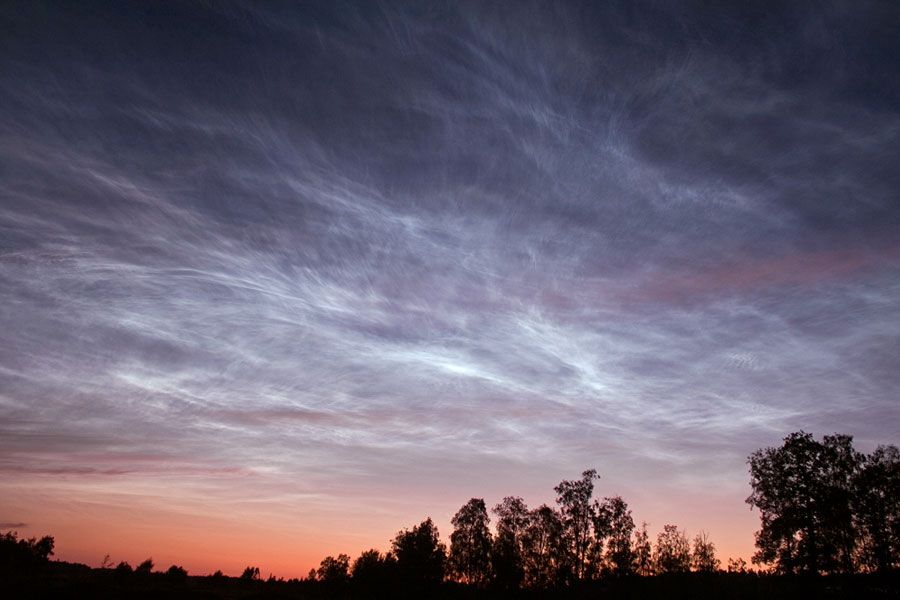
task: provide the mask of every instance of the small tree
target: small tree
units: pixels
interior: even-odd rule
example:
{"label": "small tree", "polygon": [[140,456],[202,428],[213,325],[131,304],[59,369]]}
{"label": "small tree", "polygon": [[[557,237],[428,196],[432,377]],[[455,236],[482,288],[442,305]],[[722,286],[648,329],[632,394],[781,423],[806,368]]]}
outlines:
{"label": "small tree", "polygon": [[691,563],[690,546],[687,538],[683,531],[679,530],[676,525],[666,524],[663,531],[658,534],[654,557],[655,572],[659,574],[674,573],[682,573],[690,570]]}
{"label": "small tree", "polygon": [[249,566],[244,569],[242,574],[239,579],[242,581],[247,582],[256,581],[260,580],[260,571],[258,567],[253,566]]}
{"label": "small tree", "polygon": [[338,557],[327,556],[321,562],[319,567],[316,572],[316,579],[330,585],[339,585],[349,582],[350,576],[349,572],[350,566],[350,559],[348,555],[339,553]]}
{"label": "small tree", "polygon": [[119,576],[125,576],[133,574],[133,569],[128,562],[122,561],[115,567],[114,572]]}
{"label": "small tree", "polygon": [[634,534],[634,542],[633,546],[634,552],[634,569],[637,574],[643,576],[648,576],[653,574],[653,560],[652,549],[647,527],[647,523],[643,521],[641,529]]}
{"label": "small tree", "polygon": [[187,581],[188,573],[182,566],[173,565],[166,571],[166,575],[169,580],[179,584],[183,583]]}
{"label": "small tree", "polygon": [[154,565],[152,558],[148,558],[145,560],[136,567],[134,573],[142,575],[148,575],[152,572]]}
{"label": "small tree", "polygon": [[727,572],[732,573],[743,574],[748,572],[747,568],[747,564],[744,559],[739,557],[738,559],[729,558],[727,564]]}
{"label": "small tree", "polygon": [[713,572],[719,570],[721,564],[715,555],[715,546],[708,538],[706,532],[700,532],[695,537],[693,541],[693,548],[691,558],[691,564],[694,571],[699,572]]}
{"label": "small tree", "polygon": [[353,563],[351,570],[351,577],[354,584],[361,589],[366,591],[370,594],[375,594],[375,590],[386,589],[394,576],[396,564],[393,557],[390,553],[383,555],[376,549],[370,549],[362,553]]}

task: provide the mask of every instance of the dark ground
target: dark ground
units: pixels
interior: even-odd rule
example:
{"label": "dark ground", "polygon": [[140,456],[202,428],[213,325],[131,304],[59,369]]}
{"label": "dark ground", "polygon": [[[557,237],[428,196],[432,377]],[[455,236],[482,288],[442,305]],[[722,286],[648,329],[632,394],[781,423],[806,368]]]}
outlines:
{"label": "dark ground", "polygon": [[302,599],[339,598],[445,598],[449,599],[514,598],[532,599],[555,598],[620,598],[627,599],[650,598],[683,599],[709,598],[724,599],[835,598],[900,598],[900,574],[811,577],[716,573],[655,577],[639,577],[590,583],[576,589],[512,594],[486,590],[477,590],[453,584],[430,590],[366,589],[349,583],[332,586],[318,582],[300,581],[247,581],[231,577],[189,576],[185,578],[173,577],[163,573],[143,574],[121,574],[109,569],[95,569],[82,565],[60,562],[52,562],[33,572],[4,573],[0,585],[0,597],[38,599],[89,598],[93,599],[148,598],[207,598],[211,599],[292,598]]}

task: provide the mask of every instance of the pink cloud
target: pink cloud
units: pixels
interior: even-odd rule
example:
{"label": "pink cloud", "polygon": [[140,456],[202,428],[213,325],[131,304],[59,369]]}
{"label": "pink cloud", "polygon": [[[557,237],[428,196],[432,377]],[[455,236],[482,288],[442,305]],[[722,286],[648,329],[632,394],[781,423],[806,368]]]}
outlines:
{"label": "pink cloud", "polygon": [[754,291],[780,287],[810,287],[825,283],[849,279],[889,265],[896,265],[900,250],[900,246],[895,245],[880,249],[862,248],[807,252],[764,258],[750,258],[746,260],[723,262],[711,268],[670,272],[640,284],[633,294],[628,295],[630,300],[641,300],[677,304],[684,304],[707,299],[711,297],[731,296]]}

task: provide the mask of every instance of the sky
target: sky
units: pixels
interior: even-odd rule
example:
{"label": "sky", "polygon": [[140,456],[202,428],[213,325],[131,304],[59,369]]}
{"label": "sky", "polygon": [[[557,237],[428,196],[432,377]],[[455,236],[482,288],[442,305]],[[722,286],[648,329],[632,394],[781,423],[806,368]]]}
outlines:
{"label": "sky", "polygon": [[896,2],[750,3],[639,2],[267,3],[2,3],[0,23],[0,529],[56,537],[58,558],[96,565],[104,558],[237,574],[250,563],[280,577],[302,576],[328,554],[386,548],[397,531],[433,516],[446,542],[452,514],[471,497],[522,496],[531,506],[554,500],[553,486],[592,467],[600,472],[596,496],[622,495],[653,534],[668,523],[709,534],[721,558],[751,555],[759,516],[748,508],[747,455],[796,431],[852,434],[860,450],[900,441],[900,9]]}

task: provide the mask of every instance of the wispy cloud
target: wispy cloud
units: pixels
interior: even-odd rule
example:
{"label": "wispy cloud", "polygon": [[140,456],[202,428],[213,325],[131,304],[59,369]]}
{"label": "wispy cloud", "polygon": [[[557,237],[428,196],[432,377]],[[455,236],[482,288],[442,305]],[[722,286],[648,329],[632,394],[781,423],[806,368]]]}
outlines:
{"label": "wispy cloud", "polygon": [[896,441],[900,284],[897,249],[900,133],[895,79],[879,76],[896,58],[896,40],[878,5],[694,11],[681,6],[531,6],[510,13],[479,5],[398,9],[362,6],[273,8],[239,4],[83,14],[8,7],[0,82],[0,412],[0,467],[10,494],[26,498],[25,481],[58,482],[52,497],[109,487],[154,497],[171,477],[167,494],[221,507],[246,497],[280,506],[288,496],[315,513],[329,502],[349,510],[382,512],[403,525],[409,507],[397,508],[397,493],[445,512],[474,493],[497,496],[543,488],[592,464],[651,504],[653,490],[685,483],[741,490],[746,454],[796,428],[854,433],[865,442]]}

